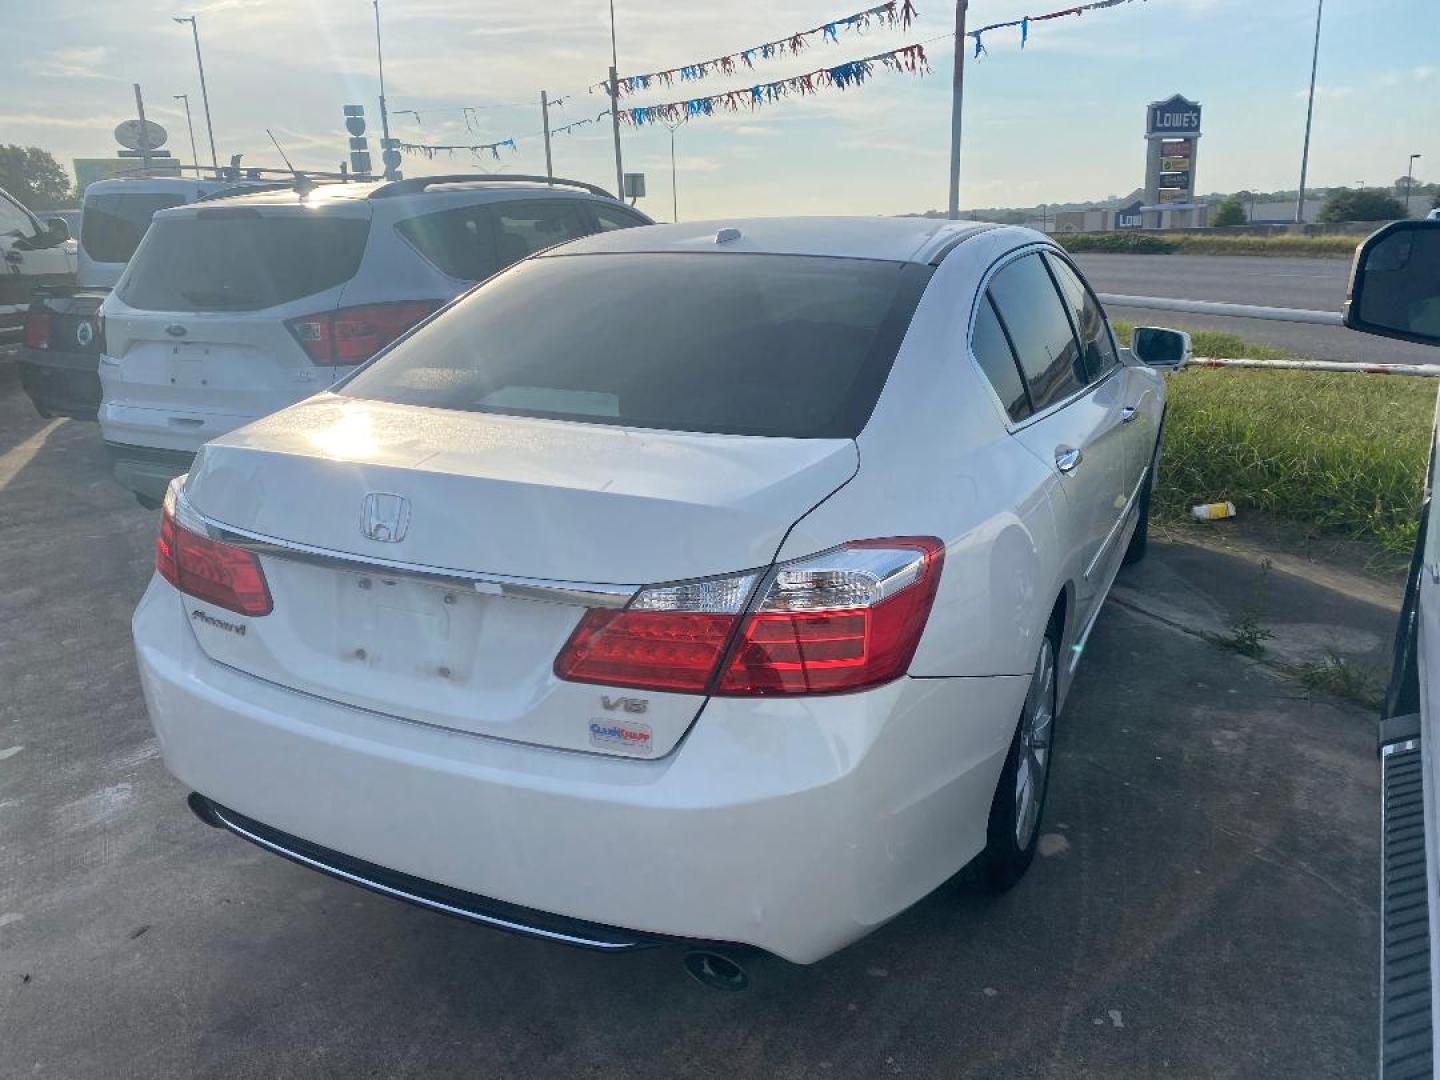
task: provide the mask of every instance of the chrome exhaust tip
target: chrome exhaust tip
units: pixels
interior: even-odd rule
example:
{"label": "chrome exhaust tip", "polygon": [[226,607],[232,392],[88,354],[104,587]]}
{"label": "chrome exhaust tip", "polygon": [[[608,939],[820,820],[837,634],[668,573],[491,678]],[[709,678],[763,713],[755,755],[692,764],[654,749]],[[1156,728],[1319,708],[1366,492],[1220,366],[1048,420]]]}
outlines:
{"label": "chrome exhaust tip", "polygon": [[702,949],[687,952],[682,962],[688,974],[708,988],[730,992],[742,991],[749,986],[749,976],[735,957],[719,951]]}

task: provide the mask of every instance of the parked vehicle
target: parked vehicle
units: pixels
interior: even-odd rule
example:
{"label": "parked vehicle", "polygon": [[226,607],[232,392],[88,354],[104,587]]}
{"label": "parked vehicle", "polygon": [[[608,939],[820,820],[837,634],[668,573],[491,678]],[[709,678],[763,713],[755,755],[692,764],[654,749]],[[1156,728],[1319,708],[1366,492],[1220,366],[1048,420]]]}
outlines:
{"label": "parked vehicle", "polygon": [[115,284],[157,210],[194,201],[244,185],[233,181],[167,177],[136,177],[96,181],[86,188],[81,211],[54,212],[58,215],[74,215],[74,224],[68,224],[71,236],[79,236],[78,270],[66,284],[51,284],[31,296],[17,360],[23,387],[41,417],[61,415],[84,420],[96,420],[101,397],[98,364],[104,337],[98,310],[109,288]]}
{"label": "parked vehicle", "polygon": [[[1121,561],[1141,558],[1166,398],[1163,377],[1117,347],[1097,299],[1061,248],[1032,230],[926,220],[806,218],[660,226],[589,237],[532,257],[490,279],[328,392],[210,442],[165,496],[155,575],[133,619],[140,672],[165,759],[203,819],[313,868],[398,898],[511,931],[614,952],[672,940],[705,942],[686,963],[711,985],[741,986],[745,971],[717,944],[753,946],[807,964],[877,928],[977,857],[996,889],[1014,884],[1034,857],[1052,763],[1052,731],[1091,629]],[[1138,336],[1142,358],[1185,363],[1187,336],[1157,329]]]}
{"label": "parked vehicle", "polygon": [[[1440,513],[1434,495],[1439,444],[1433,431],[1431,454],[1407,588],[1395,640],[1393,667],[1378,731],[1382,775],[1382,970],[1380,1075],[1385,1080],[1434,1075],[1434,987],[1440,979],[1440,968],[1430,927],[1440,907],[1437,806],[1436,726],[1440,711]],[[1346,325],[1355,330],[1440,347],[1440,220],[1394,222],[1372,235],[1357,250],[1344,314]]]}
{"label": "parked vehicle", "polygon": [[43,221],[7,192],[0,188],[0,274],[0,337],[8,336],[22,329],[26,308],[36,287],[74,284],[76,272],[76,251],[64,221],[56,216]]}
{"label": "parked vehicle", "polygon": [[588,233],[650,224],[650,219],[584,183],[511,176],[453,176],[244,194],[161,212],[104,309],[106,348],[99,367],[103,390],[100,420],[118,481],[157,506],[171,478],[186,471],[197,448],[210,439],[324,389],[470,286],[533,252]]}

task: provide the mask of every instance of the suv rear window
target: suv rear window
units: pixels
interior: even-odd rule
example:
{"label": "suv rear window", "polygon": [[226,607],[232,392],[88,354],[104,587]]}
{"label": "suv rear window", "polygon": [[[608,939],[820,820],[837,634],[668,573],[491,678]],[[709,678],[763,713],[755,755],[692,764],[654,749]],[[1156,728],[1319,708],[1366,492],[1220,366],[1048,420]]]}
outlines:
{"label": "suv rear window", "polygon": [[169,193],[116,193],[96,195],[85,200],[81,224],[80,243],[87,255],[97,262],[124,263],[129,261],[149,226],[152,217],[157,211],[182,204],[186,201],[181,195]]}
{"label": "suv rear window", "polygon": [[369,219],[306,212],[266,216],[246,207],[204,209],[195,214],[156,220],[116,289],[122,301],[136,309],[170,311],[251,311],[278,305],[339,286],[349,280],[359,267],[369,230]]}
{"label": "suv rear window", "polygon": [[511,200],[444,210],[402,220],[394,228],[443,273],[465,281],[480,281],[533,253],[592,232],[577,201],[561,199]]}
{"label": "suv rear window", "polygon": [[450,409],[527,415],[669,430],[814,438],[848,438],[857,436],[867,422],[930,273],[927,267],[885,261],[776,255],[628,253],[547,257],[522,263],[484,285],[357,374],[339,392],[356,397]]}

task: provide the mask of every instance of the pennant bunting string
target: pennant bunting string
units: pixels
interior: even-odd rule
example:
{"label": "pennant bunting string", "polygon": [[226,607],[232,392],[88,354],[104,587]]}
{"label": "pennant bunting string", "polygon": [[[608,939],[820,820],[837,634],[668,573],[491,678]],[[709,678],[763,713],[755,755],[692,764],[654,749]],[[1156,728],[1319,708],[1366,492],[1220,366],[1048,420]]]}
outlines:
{"label": "pennant bunting string", "polygon": [[[809,47],[809,39],[818,35],[825,41],[838,43],[840,30],[863,32],[877,26],[908,29],[918,13],[910,0],[889,0],[883,3],[829,22],[817,27],[711,59],[663,70],[618,78],[617,93],[621,96],[650,89],[655,83],[670,88],[676,81],[685,82],[699,80],[715,74],[732,75],[741,67],[753,69],[756,60],[796,55]],[[609,90],[608,80],[589,87],[592,92]]]}
{"label": "pennant bunting string", "polygon": [[619,110],[618,117],[623,122],[638,128],[656,122],[676,123],[698,116],[712,116],[716,111],[735,112],[744,107],[754,109],[790,96],[807,96],[828,87],[844,90],[860,85],[872,75],[877,65],[890,70],[919,76],[929,73],[930,67],[922,45],[912,44],[857,60],[848,61],[832,67],[750,87],[687,100]]}
{"label": "pennant bunting string", "polygon": [[1027,45],[1031,23],[1081,15],[1090,11],[1115,7],[1134,0],[1093,0],[1091,2],[1039,15],[1029,15],[1018,19],[995,23],[967,32],[967,36],[974,41],[974,58],[978,59],[988,52],[982,40],[983,35],[997,30],[1018,27],[1020,31],[1020,45],[1022,49]]}

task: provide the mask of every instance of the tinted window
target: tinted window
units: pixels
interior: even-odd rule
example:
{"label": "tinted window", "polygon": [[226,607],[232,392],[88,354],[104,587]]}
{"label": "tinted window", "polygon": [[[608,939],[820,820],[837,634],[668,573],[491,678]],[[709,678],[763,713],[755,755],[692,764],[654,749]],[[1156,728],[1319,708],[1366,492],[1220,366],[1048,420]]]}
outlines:
{"label": "tinted window", "polygon": [[1034,409],[1038,412],[1078,391],[1087,381],[1074,335],[1059,294],[1039,253],[1024,256],[1007,265],[995,275],[990,286],[990,293],[1020,361]]}
{"label": "tinted window", "polygon": [[501,269],[533,253],[591,232],[577,203],[560,199],[530,201],[504,201],[491,206],[497,221],[497,253]]}
{"label": "tinted window", "polygon": [[619,208],[594,203],[589,204],[597,219],[600,231],[602,232],[639,226],[647,224],[646,220]]}
{"label": "tinted window", "polygon": [[116,289],[122,300],[136,309],[172,311],[245,311],[266,308],[330,289],[351,279],[359,265],[369,228],[369,220],[305,212],[263,216],[246,207],[203,209],[198,214],[159,220],[153,225]]}
{"label": "tinted window", "polygon": [[80,242],[88,256],[98,262],[125,263],[131,258],[145,233],[156,211],[182,204],[187,200],[176,194],[151,194],[115,192],[86,199],[82,221]]}
{"label": "tinted window", "polygon": [[1098,380],[1119,362],[1103,313],[1098,302],[1070,265],[1061,259],[1048,255],[1047,259],[1068,305],[1078,331],[1083,351],[1086,370],[1090,381]]}
{"label": "tinted window", "polygon": [[675,430],[802,437],[855,437],[869,417],[930,271],[910,264],[862,260],[731,254],[618,254],[543,258],[523,263],[487,283],[353,377],[340,392],[358,397],[442,408],[539,416]]}
{"label": "tinted window", "polygon": [[561,199],[507,201],[462,207],[407,219],[396,224],[396,229],[442,272],[463,280],[480,281],[532,253],[591,232],[576,202]]}
{"label": "tinted window", "polygon": [[395,227],[424,257],[445,274],[467,281],[481,281],[496,271],[498,263],[495,251],[495,223],[488,206],[472,205],[418,216],[400,221]]}
{"label": "tinted window", "polygon": [[971,345],[975,356],[1012,420],[1019,420],[1030,414],[1029,401],[1012,350],[988,297],[982,297],[979,303]]}
{"label": "tinted window", "polygon": [[7,197],[0,195],[0,235],[17,235],[30,238],[35,232],[34,224],[27,213],[17,204],[13,202]]}

